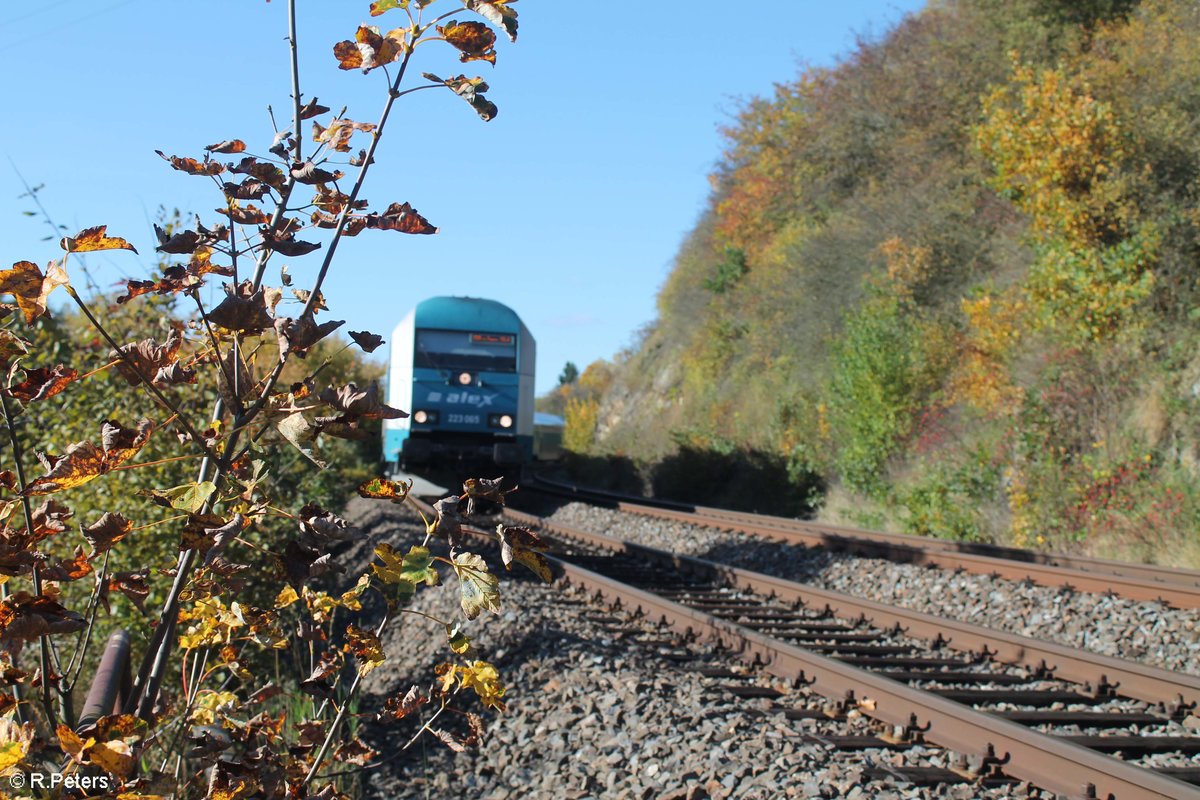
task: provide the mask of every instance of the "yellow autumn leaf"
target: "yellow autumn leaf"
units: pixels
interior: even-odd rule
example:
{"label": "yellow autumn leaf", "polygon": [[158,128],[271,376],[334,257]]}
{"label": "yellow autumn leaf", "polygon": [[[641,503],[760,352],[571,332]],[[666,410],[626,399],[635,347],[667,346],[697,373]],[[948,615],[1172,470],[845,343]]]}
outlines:
{"label": "yellow autumn leaf", "polygon": [[440,682],[440,691],[444,694],[449,693],[454,687],[458,666],[447,663],[443,663],[436,667],[435,672]]}
{"label": "yellow autumn leaf", "polygon": [[122,779],[127,778],[132,775],[135,764],[132,747],[127,743],[118,739],[95,745],[90,751],[89,755],[91,763],[96,765],[115,777]]}
{"label": "yellow autumn leaf", "polygon": [[34,496],[48,494],[74,488],[90,481],[125,463],[144,447],[153,431],[153,427],[148,420],[142,420],[136,428],[127,428],[110,419],[101,425],[101,444],[97,445],[89,441],[83,441],[71,444],[63,456],[40,456],[47,470],[46,475],[37,478],[25,489],[25,494]]}
{"label": "yellow autumn leaf", "polygon": [[85,740],[67,726],[60,724],[57,729],[58,742],[61,749],[79,763],[83,763],[84,751],[95,745],[96,740],[90,737]]}
{"label": "yellow autumn leaf", "polygon": [[370,587],[370,574],[363,573],[359,578],[355,586],[341,595],[341,605],[349,610],[358,611],[362,610],[361,596],[366,589]]}
{"label": "yellow autumn leaf", "polygon": [[5,774],[7,770],[11,769],[22,762],[28,750],[28,746],[15,741],[11,741],[0,744],[0,775]]}
{"label": "yellow autumn leaf", "polygon": [[195,699],[194,707],[190,716],[190,720],[199,725],[212,725],[216,723],[218,712],[234,708],[238,702],[238,696],[232,692],[224,691],[202,690]]}
{"label": "yellow autumn leaf", "polygon": [[346,630],[346,641],[343,650],[354,655],[357,661],[357,668],[359,675],[365,675],[382,665],[386,659],[379,637],[372,631],[360,628],[350,623]]}
{"label": "yellow autumn leaf", "polygon": [[124,249],[137,253],[136,249],[124,238],[107,236],[107,225],[101,225],[82,230],[73,237],[65,237],[60,240],[60,247],[68,252],[90,252],[117,249]]}
{"label": "yellow autumn leaf", "polygon": [[296,602],[300,599],[298,594],[292,586],[288,585],[283,588],[279,593],[276,598],[274,606],[277,609],[282,609]]}
{"label": "yellow autumn leaf", "polygon": [[43,287],[44,277],[37,265],[27,261],[21,261],[14,264],[12,268],[0,271],[0,294],[11,294],[25,317],[26,325],[32,325],[34,320],[46,313],[46,307],[38,302]]}
{"label": "yellow autumn leaf", "polygon": [[237,611],[237,602],[231,607],[225,606],[219,598],[214,597],[196,601],[191,609],[180,609],[178,620],[181,624],[190,623],[179,636],[179,646],[186,650],[208,645],[228,643],[232,638],[233,631],[245,626],[245,621]]}
{"label": "yellow autumn leaf", "polygon": [[410,579],[407,573],[408,569],[405,557],[401,556],[390,544],[382,543],[375,547],[375,555],[384,563],[380,564],[372,564],[373,574],[382,582],[389,585],[400,585],[404,588],[408,588],[408,593],[415,589],[414,581]]}
{"label": "yellow autumn leaf", "polygon": [[33,731],[31,726],[21,724],[12,719],[0,719],[0,775],[20,764],[28,754],[33,738]]}
{"label": "yellow autumn leaf", "polygon": [[462,631],[457,623],[446,624],[446,632],[449,645],[453,652],[460,655],[466,654],[471,648],[471,643],[469,638]]}
{"label": "yellow autumn leaf", "polygon": [[482,703],[486,706],[501,711],[505,710],[505,705],[500,699],[505,695],[505,689],[499,680],[499,674],[494,665],[484,661],[476,661],[470,666],[457,668],[460,687],[472,689],[479,697]]}
{"label": "yellow autumn leaf", "polygon": [[324,591],[315,592],[307,587],[303,587],[302,596],[315,622],[325,623],[339,605],[339,601]]}

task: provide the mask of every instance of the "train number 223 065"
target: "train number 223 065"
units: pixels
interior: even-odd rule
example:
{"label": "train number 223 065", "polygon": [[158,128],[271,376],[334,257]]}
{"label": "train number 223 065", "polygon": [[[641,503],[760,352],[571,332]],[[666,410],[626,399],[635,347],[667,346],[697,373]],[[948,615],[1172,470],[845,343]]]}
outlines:
{"label": "train number 223 065", "polygon": [[447,422],[450,424],[479,424],[481,419],[480,415],[452,413],[447,415]]}

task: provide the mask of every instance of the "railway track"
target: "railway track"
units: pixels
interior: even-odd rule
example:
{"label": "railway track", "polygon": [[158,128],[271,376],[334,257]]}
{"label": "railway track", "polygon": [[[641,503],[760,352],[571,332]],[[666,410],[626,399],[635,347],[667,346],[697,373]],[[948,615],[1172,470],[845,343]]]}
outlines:
{"label": "railway track", "polygon": [[[510,520],[539,529],[555,543],[556,567],[566,580],[689,635],[717,641],[775,676],[829,698],[842,716],[861,713],[889,727],[890,735],[826,735],[834,748],[900,748],[929,743],[970,755],[971,761],[956,769],[913,767],[903,779],[930,782],[968,779],[981,782],[1017,778],[1070,797],[1123,799],[1200,797],[1200,721],[1193,714],[1200,699],[1200,679],[918,613],[580,531],[510,510]],[[814,713],[812,709],[780,707],[777,712],[801,719]]]}
{"label": "railway track", "polygon": [[[573,746],[602,762],[600,771],[586,771],[581,787],[601,790],[607,784],[607,796],[684,798],[781,797],[917,798],[930,796],[1006,800],[1047,797],[1038,788],[996,770],[994,757],[971,758],[928,741],[919,735],[881,735],[880,724],[859,712],[855,699],[825,697],[804,682],[784,681],[716,641],[702,641],[690,631],[670,631],[661,619],[652,620],[628,603],[606,601],[581,581],[569,579],[545,590],[553,598],[534,601],[540,610],[552,609],[569,629],[568,639],[578,636],[579,626],[594,626],[589,640],[608,653],[613,672],[566,690],[560,702],[570,705],[580,692],[588,696],[587,704],[604,709],[602,732],[594,731],[588,717],[573,720],[581,727]],[[654,791],[629,779],[636,770],[637,755],[620,758],[609,751],[615,743],[639,734],[629,729],[630,696],[661,695],[662,685],[704,687],[686,700],[681,714],[690,724],[669,729],[694,744],[670,762],[666,786]],[[644,740],[647,750],[632,749],[656,761],[664,755],[656,734]],[[556,722],[535,713],[523,725],[554,732]],[[571,572],[574,565],[554,560],[560,578]],[[495,536],[469,527],[464,530],[494,543]],[[759,748],[729,740],[758,737]],[[515,737],[501,730],[498,734],[500,747]],[[634,678],[622,661],[639,665]],[[565,689],[556,676],[555,692]],[[688,710],[689,700],[703,705]],[[552,796],[562,797],[563,783]],[[583,791],[571,796],[595,796]]]}
{"label": "railway track", "polygon": [[[619,604],[583,612],[586,618],[611,635],[626,642],[636,656],[670,661],[675,668],[689,671],[709,680],[709,696],[718,702],[729,696],[742,703],[754,714],[765,718],[776,717],[780,726],[802,722],[802,733],[795,734],[802,742],[849,754],[861,764],[861,771],[843,787],[899,784],[927,787],[963,784],[984,788],[1012,786],[1021,782],[994,769],[998,759],[990,755],[973,761],[960,754],[935,746],[916,733],[880,736],[875,723],[857,711],[854,699],[829,700],[802,682],[787,687],[757,665],[736,661],[736,654],[720,649],[705,651],[697,648],[694,634],[663,631],[661,623],[649,625],[638,609],[627,610]],[[791,775],[793,781],[804,776]],[[861,788],[859,796],[868,797]]]}
{"label": "railway track", "polygon": [[1158,601],[1175,608],[1200,609],[1200,571],[1136,564],[1064,554],[1044,553],[999,546],[888,533],[663,501],[641,499],[593,490],[538,477],[524,484],[522,491],[530,490],[603,506],[635,514],[737,532],[771,541],[858,555],[1000,577],[1087,592],[1110,593],[1133,600]]}

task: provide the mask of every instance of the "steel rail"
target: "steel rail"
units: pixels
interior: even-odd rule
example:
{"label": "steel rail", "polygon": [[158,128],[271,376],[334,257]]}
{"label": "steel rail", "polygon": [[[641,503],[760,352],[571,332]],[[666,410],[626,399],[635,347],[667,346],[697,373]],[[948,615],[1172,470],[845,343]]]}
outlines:
{"label": "steel rail", "polygon": [[[779,678],[809,685],[818,693],[835,700],[855,699],[862,714],[893,726],[920,730],[924,739],[944,747],[984,759],[1001,752],[1007,773],[1045,789],[1074,797],[1119,800],[1200,800],[1200,788],[992,715],[825,656],[615,580],[562,559],[549,556],[556,576],[660,621],[683,634],[699,636],[734,651]],[[539,527],[556,537],[612,552],[624,552],[671,565],[688,574],[727,576],[749,589],[760,578],[775,589],[795,592],[786,596],[775,590],[775,597],[804,601],[804,597],[828,599],[850,614],[890,611],[916,631],[916,624],[933,625],[944,634],[953,627],[961,645],[971,626],[861,600],[746,571],[574,529],[506,508],[504,514],[519,524]],[[1200,680],[1101,656],[1085,656],[1086,660],[1099,659],[1111,673],[1143,694],[1158,672],[1182,683],[1181,700],[1200,695]],[[1044,643],[978,628],[985,642],[1005,643],[1020,663],[1028,663],[1025,650],[1049,647]],[[1049,650],[1057,656],[1076,655],[1073,650],[1051,645]],[[490,534],[464,526],[464,530],[494,539]],[[1168,691],[1158,690],[1152,696],[1167,699]],[[1122,693],[1135,697],[1122,682]]]}
{"label": "steel rail", "polygon": [[1083,797],[1094,787],[1099,796],[1123,800],[1200,800],[1199,788],[969,708],[879,675],[839,662],[619,582],[560,559],[552,559],[556,567],[568,581],[662,621],[675,630],[715,642],[761,664],[771,674],[790,681],[802,681],[824,696],[837,699],[852,692],[863,714],[894,726],[909,726],[915,716],[925,739],[954,751],[982,756],[993,751],[1012,758],[1004,768],[1009,774],[1048,790]]}
{"label": "steel rail", "polygon": [[1004,577],[1014,580],[1029,580],[1052,587],[1068,586],[1079,591],[1115,594],[1132,600],[1159,601],[1176,608],[1200,608],[1200,571],[1187,570],[1052,553],[1039,553],[1016,548],[960,542],[902,534],[895,534],[668,502],[635,502],[627,497],[536,478],[529,488],[612,504],[619,510],[651,517],[731,530],[783,543],[818,546],[892,560]]}
{"label": "steel rail", "polygon": [[[704,636],[763,664],[767,671],[781,678],[809,682],[815,691],[835,699],[853,691],[863,713],[897,727],[908,725],[915,713],[918,722],[930,726],[924,737],[947,748],[982,755],[991,747],[1012,757],[1009,773],[1055,792],[1086,794],[1089,784],[1103,797],[1110,795],[1118,800],[1141,800],[1145,798],[1200,799],[1199,788],[983,713],[892,680],[837,661],[608,578],[556,558],[566,578],[666,622],[676,630]],[[581,538],[594,546],[607,539],[607,549],[641,555],[672,564],[685,571],[711,574],[726,572],[718,565],[589,534]],[[562,526],[545,526],[550,532],[573,539]],[[535,523],[525,515],[512,515],[521,523]]]}
{"label": "steel rail", "polygon": [[634,554],[696,574],[724,578],[737,587],[809,607],[827,608],[835,615],[848,619],[861,618],[880,628],[897,628],[915,637],[931,640],[941,637],[951,649],[969,653],[985,653],[998,661],[1051,671],[1056,678],[1089,685],[1095,690],[1119,687],[1121,695],[1151,703],[1200,705],[1200,677],[1179,673],[1057,644],[927,614],[701,559],[679,555],[550,522],[535,516],[507,509],[504,513],[524,525],[535,525],[558,536],[610,551]]}

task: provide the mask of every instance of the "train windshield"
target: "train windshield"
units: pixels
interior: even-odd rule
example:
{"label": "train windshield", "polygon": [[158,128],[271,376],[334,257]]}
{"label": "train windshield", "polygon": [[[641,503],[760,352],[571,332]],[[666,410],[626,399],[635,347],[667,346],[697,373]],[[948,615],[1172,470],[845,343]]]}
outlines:
{"label": "train windshield", "polygon": [[414,367],[453,371],[461,370],[489,372],[515,372],[517,367],[516,360],[516,335],[486,332],[451,331],[422,329],[416,331],[416,342],[414,356]]}

